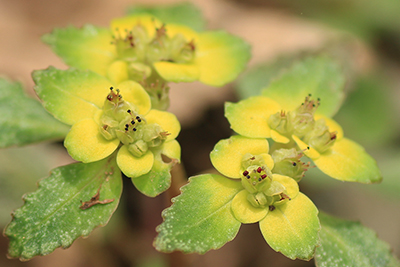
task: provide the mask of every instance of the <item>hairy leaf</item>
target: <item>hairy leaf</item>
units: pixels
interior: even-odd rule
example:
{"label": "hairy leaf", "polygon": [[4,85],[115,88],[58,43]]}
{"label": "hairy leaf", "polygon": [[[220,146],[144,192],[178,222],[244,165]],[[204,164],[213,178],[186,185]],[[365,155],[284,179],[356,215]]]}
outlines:
{"label": "hairy leaf", "polygon": [[321,212],[319,217],[322,227],[320,233],[321,245],[317,248],[315,256],[316,267],[340,267],[344,266],[361,267],[373,267],[396,266],[400,266],[398,260],[391,254],[389,245],[378,239],[376,235],[373,231],[357,222],[353,222],[340,219],[333,217]]}
{"label": "hairy leaf", "polygon": [[188,2],[186,3],[179,3],[172,5],[159,6],[155,7],[145,6],[136,6],[129,9],[127,13],[131,15],[141,14],[144,13],[153,15],[165,23],[183,24],[197,31],[203,30],[205,25],[205,20],[202,15],[200,10],[195,6]]}
{"label": "hairy leaf", "polygon": [[111,44],[112,38],[111,31],[107,28],[99,28],[92,25],[86,25],[81,28],[70,26],[66,28],[56,28],[50,33],[43,36],[42,40],[51,47],[54,52],[63,59],[63,60],[68,66],[84,69],[89,69],[105,76],[107,73],[107,69],[116,56],[115,46]]}
{"label": "hairy leaf", "polygon": [[43,109],[39,102],[25,95],[21,84],[7,81],[6,79],[0,78],[0,147],[5,147],[15,145],[25,145],[31,143],[52,139],[62,139],[67,134],[69,127],[66,125],[59,122]]}
{"label": "hairy leaf", "polygon": [[104,77],[92,71],[76,69],[72,68],[65,70],[60,70],[53,67],[46,68],[48,69],[34,71],[32,75],[36,85],[34,89],[43,102],[43,106],[58,119],[63,122],[71,125],[85,118],[93,118],[96,113],[103,105],[105,98],[109,92],[109,88],[114,85]]}
{"label": "hairy leaf", "polygon": [[292,110],[301,105],[307,95],[312,94],[313,97],[321,99],[321,105],[317,108],[317,113],[330,117],[334,115],[340,107],[343,101],[344,95],[343,91],[345,82],[345,78],[340,65],[330,58],[322,56],[307,57],[303,60],[292,65],[293,66],[275,80],[271,82],[269,86],[262,91],[262,95],[271,98],[280,104],[284,110]]}
{"label": "hairy leaf", "polygon": [[18,257],[22,260],[29,259],[37,255],[47,255],[59,247],[68,248],[79,236],[87,236],[95,228],[106,224],[117,207],[122,189],[122,181],[120,172],[112,156],[104,160],[88,164],[78,163],[65,166],[54,169],[49,177],[40,181],[38,190],[24,196],[25,204],[14,212],[12,220],[3,233],[10,239],[9,252],[10,257]]}
{"label": "hairy leaf", "polygon": [[179,250],[188,253],[204,253],[212,249],[218,249],[235,237],[240,227],[241,223],[235,219],[231,211],[231,203],[234,196],[243,188],[240,182],[231,180],[219,175],[210,174],[206,174],[190,178],[190,182],[182,188],[182,194],[173,199],[173,205],[165,210],[163,213],[164,222],[157,228],[158,235],[154,242],[155,249],[166,252],[171,252],[175,250]]}

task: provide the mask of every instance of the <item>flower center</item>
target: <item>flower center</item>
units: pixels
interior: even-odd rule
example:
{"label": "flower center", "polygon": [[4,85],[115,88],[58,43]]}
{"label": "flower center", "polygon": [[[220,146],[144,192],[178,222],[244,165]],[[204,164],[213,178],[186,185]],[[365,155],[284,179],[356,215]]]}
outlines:
{"label": "flower center", "polygon": [[336,139],[336,132],[329,132],[329,129],[324,119],[315,120],[314,114],[320,103],[320,99],[315,100],[311,98],[311,93],[305,99],[305,101],[296,109],[288,112],[284,111],[278,112],[270,116],[267,121],[270,128],[287,137],[290,139],[293,134],[298,137],[315,149],[321,153],[322,153],[331,147]]}
{"label": "flower center", "polygon": [[193,60],[196,48],[194,40],[187,40],[183,35],[178,33],[173,36],[169,36],[164,23],[161,27],[155,29],[155,37],[150,37],[145,27],[141,24],[137,24],[131,29],[125,29],[125,37],[120,36],[122,35],[113,36],[113,40],[111,43],[115,45],[117,53],[118,59],[122,60],[128,63],[129,78],[133,80],[143,80],[143,78],[148,78],[152,73],[152,63],[160,61],[163,61],[179,63],[188,63]]}
{"label": "flower center", "polygon": [[114,90],[111,86],[111,91],[107,96],[103,108],[103,112],[100,118],[100,131],[103,137],[108,140],[112,140],[118,138],[123,144],[128,146],[128,149],[134,156],[139,157],[146,153],[150,149],[156,148],[162,145],[166,139],[169,133],[165,131],[156,123],[147,123],[144,117],[135,112],[135,106],[127,101],[124,101],[118,89]]}
{"label": "flower center", "polygon": [[247,199],[253,206],[258,207],[265,207],[270,206],[279,205],[285,202],[290,199],[286,192],[286,188],[282,184],[278,182],[273,180],[272,174],[270,170],[266,165],[264,160],[262,156],[258,155],[253,155],[249,153],[243,156],[242,163],[242,173],[241,180],[244,187],[249,193]]}
{"label": "flower center", "polygon": [[284,175],[292,178],[298,182],[304,177],[304,173],[307,171],[310,166],[310,162],[306,163],[302,162],[300,159],[303,155],[303,151],[298,151],[294,148],[290,149],[282,149],[284,148],[273,151],[272,156],[274,163],[274,168],[271,170],[275,173]]}

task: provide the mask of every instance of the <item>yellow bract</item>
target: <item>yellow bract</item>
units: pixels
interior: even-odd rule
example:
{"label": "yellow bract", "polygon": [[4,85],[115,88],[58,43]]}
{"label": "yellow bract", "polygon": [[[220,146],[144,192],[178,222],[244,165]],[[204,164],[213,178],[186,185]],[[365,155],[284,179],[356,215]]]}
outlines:
{"label": "yellow bract", "polygon": [[277,206],[272,212],[271,210],[264,219],[260,221],[260,229],[265,239],[271,247],[277,251],[285,251],[285,256],[294,259],[299,258],[307,260],[312,258],[316,243],[318,243],[318,232],[320,227],[317,215],[318,214],[318,210],[312,202],[304,194],[299,193],[297,197],[280,206]]}
{"label": "yellow bract", "polygon": [[174,114],[164,111],[154,110],[154,109],[147,113],[146,118],[147,123],[157,123],[162,129],[166,130],[168,135],[166,139],[166,142],[173,140],[177,137],[181,129],[180,123],[179,122]]}
{"label": "yellow bract", "polygon": [[64,145],[67,149],[69,154],[76,160],[86,163],[97,161],[105,158],[113,153],[117,148],[119,144],[119,140],[115,139],[110,141],[106,140],[100,133],[98,124],[93,120],[95,119],[84,119],[73,125],[64,142]]}
{"label": "yellow bract", "polygon": [[268,153],[269,147],[267,140],[263,139],[250,139],[245,137],[239,136],[233,136],[228,139],[222,140],[215,145],[214,150],[210,154],[210,158],[213,165],[218,171],[228,177],[233,178],[240,178],[242,175],[240,171],[242,166],[241,167],[241,163],[245,154],[249,153],[253,155],[259,155],[264,153]]}
{"label": "yellow bract", "polygon": [[151,101],[149,96],[140,84],[133,81],[126,81],[119,84],[118,84],[117,88],[119,89],[122,96],[124,100],[132,104],[136,107],[136,112],[140,114],[146,114],[150,111],[151,107]]}
{"label": "yellow bract", "polygon": [[154,156],[151,151],[147,151],[143,156],[139,157],[134,157],[128,150],[127,146],[125,145],[119,149],[117,157],[117,163],[119,167],[124,174],[129,177],[138,177],[147,173],[151,170],[154,160]]}
{"label": "yellow bract", "polygon": [[273,114],[280,111],[280,105],[271,99],[264,97],[259,96],[257,97],[251,97],[247,99],[235,104],[227,102],[225,105],[225,115],[230,123],[232,129],[236,132],[244,136],[255,138],[267,138],[271,137],[270,128],[267,122],[268,118]]}
{"label": "yellow bract", "polygon": [[110,26],[114,36],[118,37],[125,38],[130,30],[132,30],[135,25],[140,25],[144,27],[151,38],[155,36],[156,32],[156,28],[161,28],[163,24],[162,22],[152,16],[146,15],[139,15],[135,16],[130,16],[119,18],[112,20]]}
{"label": "yellow bract", "polygon": [[156,70],[160,75],[160,76],[166,80],[170,80],[176,82],[192,82],[198,80],[200,76],[200,72],[199,67],[193,64],[179,64],[168,62],[155,62],[153,65]]}
{"label": "yellow bract", "polygon": [[161,153],[171,159],[177,159],[178,161],[178,163],[180,163],[181,153],[181,148],[178,142],[179,141],[173,140],[172,141],[166,142],[164,144],[162,148]]}
{"label": "yellow bract", "polygon": [[236,219],[242,223],[246,223],[245,224],[258,222],[266,216],[268,212],[268,208],[257,208],[250,204],[250,203],[247,199],[247,195],[248,197],[249,193],[247,190],[243,190],[237,194],[232,201],[232,211]]}
{"label": "yellow bract", "polygon": [[315,160],[314,161],[318,168],[325,173],[334,178],[346,181],[356,181],[361,180],[365,183],[377,182],[367,177],[375,178],[374,179],[382,177],[378,168],[371,168],[376,165],[376,161],[366,153],[363,147],[353,141],[345,138],[336,141],[332,148]]}

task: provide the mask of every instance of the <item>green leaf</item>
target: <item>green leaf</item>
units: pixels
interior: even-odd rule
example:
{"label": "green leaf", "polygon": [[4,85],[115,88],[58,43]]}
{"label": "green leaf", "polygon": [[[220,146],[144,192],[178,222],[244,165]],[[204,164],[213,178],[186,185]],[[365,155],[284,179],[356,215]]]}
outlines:
{"label": "green leaf", "polygon": [[[18,257],[22,260],[29,259],[37,255],[45,255],[50,253],[58,247],[68,248],[79,236],[87,236],[95,228],[106,224],[117,207],[122,189],[122,183],[121,174],[112,156],[104,160],[89,164],[77,163],[54,169],[49,177],[39,182],[39,187],[37,191],[24,196],[25,205],[14,212],[12,220],[3,233],[10,239],[9,252],[10,257]],[[99,201],[115,199],[107,204],[97,204],[87,209],[80,209],[81,201],[86,202],[96,195],[100,188]]]}
{"label": "green leaf", "polygon": [[283,71],[287,68],[290,67],[297,58],[298,57],[282,57],[271,63],[270,62],[261,64],[245,71],[237,81],[235,87],[239,97],[239,99],[244,99],[248,98],[252,96],[261,95],[261,90],[269,85],[271,81],[279,75]]}
{"label": "green leaf", "polygon": [[392,115],[397,113],[390,99],[389,89],[387,82],[376,76],[370,76],[359,79],[353,91],[347,96],[346,100],[335,118],[346,131],[346,136],[370,147],[375,146],[381,146],[388,143],[392,137],[396,136],[399,129],[397,125],[396,117]]}
{"label": "green leaf", "polygon": [[321,212],[319,217],[322,227],[320,233],[321,245],[317,248],[315,256],[316,267],[340,267],[344,266],[361,267],[379,267],[390,266],[400,266],[399,262],[392,255],[388,244],[378,239],[375,232],[357,222],[353,222],[340,219],[333,217]]}
{"label": "green leaf", "polygon": [[0,78],[0,111],[1,115],[0,120],[0,147],[5,147],[15,145],[22,145],[52,139],[60,139],[64,138],[68,131],[69,127],[57,121],[43,109],[39,102],[25,95],[21,84],[9,82],[6,79]]}
{"label": "green leaf", "polygon": [[32,75],[36,85],[35,90],[43,102],[43,106],[59,120],[67,124],[71,125],[85,118],[94,118],[95,113],[102,107],[112,83],[102,76],[91,71],[87,71],[76,69],[60,70],[50,66],[49,69],[34,71]]}
{"label": "green leaf", "polygon": [[159,6],[155,7],[147,6],[136,6],[129,9],[127,13],[130,15],[142,14],[144,13],[152,15],[156,17],[165,23],[183,24],[197,31],[202,31],[204,28],[206,23],[204,19],[200,10],[195,6],[188,2],[186,3],[179,3],[172,5]]}
{"label": "green leaf", "polygon": [[384,156],[379,157],[379,164],[382,171],[382,177],[384,177],[382,183],[373,188],[368,187],[376,194],[376,189],[380,190],[380,193],[386,197],[394,198],[394,201],[398,201],[400,198],[400,193],[399,195],[400,189],[399,168],[400,156],[400,152],[395,145],[392,150],[387,149],[383,150]]}
{"label": "green leaf", "polygon": [[219,175],[209,174],[205,174],[194,177],[191,177],[188,184],[182,187],[182,194],[173,199],[173,205],[162,212],[164,222],[156,228],[159,233],[154,242],[155,249],[165,252],[170,252],[175,250],[179,250],[188,253],[204,253],[212,249],[218,249],[235,237],[240,227],[241,223],[235,219],[231,211],[231,203],[234,196],[243,188],[240,181],[234,181]]}
{"label": "green leaf", "polygon": [[55,28],[52,33],[47,34],[42,37],[42,41],[49,45],[56,54],[62,58],[67,65],[78,68],[92,70],[106,77],[108,67],[116,57],[115,46],[111,44],[112,38],[112,34],[108,28],[100,28],[90,25],[86,25],[81,28],[76,28],[72,26],[65,28]]}
{"label": "green leaf", "polygon": [[34,191],[37,187],[37,180],[48,175],[48,170],[51,168],[60,164],[59,162],[65,154],[65,150],[48,143],[41,143],[22,147],[13,147],[2,149],[0,151],[0,228],[4,228],[10,221],[10,212],[23,204],[21,197],[24,193]]}
{"label": "green leaf", "polygon": [[321,99],[321,105],[317,108],[317,113],[331,117],[337,112],[341,105],[344,97],[343,91],[345,82],[344,74],[339,64],[328,57],[320,56],[309,57],[295,64],[278,78],[270,83],[270,85],[262,91],[262,95],[269,97],[278,102],[284,110],[292,110],[300,106],[308,94],[312,94],[313,97]]}
{"label": "green leaf", "polygon": [[154,160],[153,168],[146,174],[136,178],[132,178],[132,182],[139,191],[144,194],[150,197],[154,197],[162,193],[167,190],[170,186],[171,182],[171,176],[170,172],[172,165],[162,162],[161,158],[157,159],[157,156]]}

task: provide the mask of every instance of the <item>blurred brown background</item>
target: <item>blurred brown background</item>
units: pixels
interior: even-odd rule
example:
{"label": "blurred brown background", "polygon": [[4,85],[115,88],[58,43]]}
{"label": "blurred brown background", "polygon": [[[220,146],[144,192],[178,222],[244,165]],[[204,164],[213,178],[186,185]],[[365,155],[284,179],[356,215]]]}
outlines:
{"label": "blurred brown background", "polygon": [[[6,259],[7,239],[0,235],[0,266],[60,266],[88,267],[125,266],[156,267],[171,266],[314,266],[314,262],[292,261],[270,249],[259,232],[257,224],[242,226],[237,238],[219,250],[209,252],[204,255],[163,254],[155,251],[151,245],[155,233],[154,229],[161,221],[161,210],[166,207],[170,195],[164,194],[154,199],[143,197],[126,181],[121,205],[107,227],[95,230],[87,239],[79,239],[67,250],[58,249],[47,257],[37,257],[26,263]],[[41,35],[49,32],[55,27],[65,27],[70,24],[80,27],[86,23],[107,27],[112,18],[123,16],[128,7],[137,4],[162,4],[175,3],[180,1],[156,0],[139,1],[117,0],[113,1],[99,0],[0,0],[0,74],[23,83],[30,94],[34,95],[30,76],[31,70],[48,68],[49,64],[59,68],[67,68],[62,62],[40,39]],[[247,40],[252,46],[252,58],[249,65],[253,66],[259,63],[272,60],[282,54],[311,49],[318,49],[333,37],[344,34],[343,31],[309,19],[301,9],[289,8],[274,1],[203,0],[192,2],[201,9],[210,29],[224,29]],[[237,101],[231,84],[220,88],[214,88],[198,83],[171,85],[171,112],[175,113],[182,124],[183,129],[179,139],[183,149],[182,154],[185,171],[190,176],[212,167],[207,156],[218,139],[230,137],[229,126],[223,116],[223,101]],[[369,195],[362,186],[341,183],[330,189],[315,192],[313,188],[304,187],[317,206],[344,218],[358,220],[377,231],[380,238],[390,243],[396,254],[400,255],[400,208],[398,200],[394,201]],[[366,73],[380,61],[378,53],[361,39],[353,38],[354,51],[349,59],[359,73]],[[48,169],[71,162],[59,144],[50,147],[59,155],[49,163]],[[394,63],[389,72],[394,78],[400,67]],[[399,103],[400,95],[397,90],[393,101]],[[49,153],[47,148],[40,149],[41,153]],[[398,89],[399,81],[393,78]]]}

